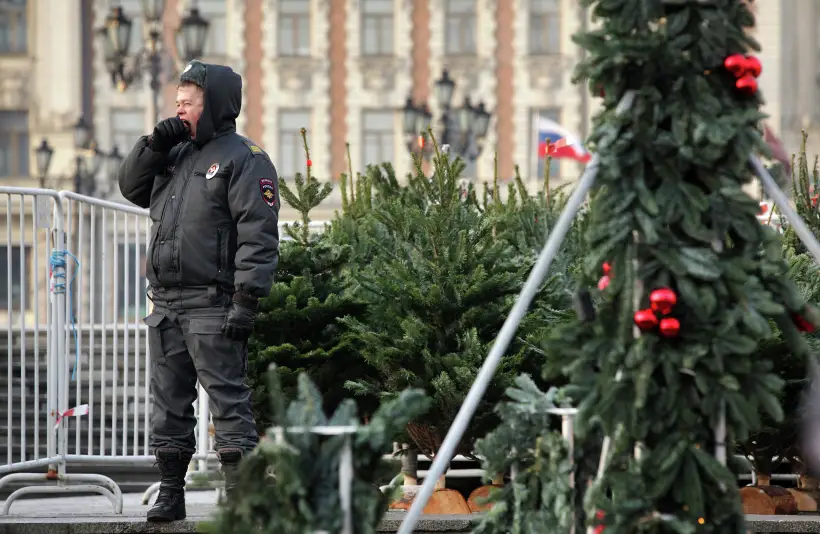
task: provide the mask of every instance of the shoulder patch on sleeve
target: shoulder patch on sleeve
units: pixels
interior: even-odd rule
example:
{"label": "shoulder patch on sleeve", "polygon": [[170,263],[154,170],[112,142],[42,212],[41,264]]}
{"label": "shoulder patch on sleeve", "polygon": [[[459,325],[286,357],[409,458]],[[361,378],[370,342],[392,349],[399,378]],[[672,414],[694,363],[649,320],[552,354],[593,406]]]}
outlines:
{"label": "shoulder patch on sleeve", "polygon": [[270,207],[275,207],[277,200],[277,198],[274,181],[275,180],[267,178],[263,178],[259,180],[260,191],[263,201]]}
{"label": "shoulder patch on sleeve", "polygon": [[251,141],[247,139],[243,139],[243,144],[249,149],[252,154],[257,155],[262,155],[266,153],[260,148],[260,147],[256,145]]}

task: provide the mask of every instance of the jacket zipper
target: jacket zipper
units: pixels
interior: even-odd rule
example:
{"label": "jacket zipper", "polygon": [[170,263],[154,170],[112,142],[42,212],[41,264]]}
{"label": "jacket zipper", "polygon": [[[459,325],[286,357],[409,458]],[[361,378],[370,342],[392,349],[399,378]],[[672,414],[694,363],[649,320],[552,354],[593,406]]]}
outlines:
{"label": "jacket zipper", "polygon": [[[194,170],[198,161],[202,154],[202,150],[198,150],[199,153],[193,158],[193,162],[190,167],[191,170],[185,173],[186,178],[179,193],[178,206],[175,215],[172,227],[172,233],[169,237],[173,242],[176,238],[175,231],[176,233],[177,224],[183,207],[184,199],[184,195],[191,180],[191,174],[194,174]],[[174,253],[172,249],[172,265],[174,258]]]}

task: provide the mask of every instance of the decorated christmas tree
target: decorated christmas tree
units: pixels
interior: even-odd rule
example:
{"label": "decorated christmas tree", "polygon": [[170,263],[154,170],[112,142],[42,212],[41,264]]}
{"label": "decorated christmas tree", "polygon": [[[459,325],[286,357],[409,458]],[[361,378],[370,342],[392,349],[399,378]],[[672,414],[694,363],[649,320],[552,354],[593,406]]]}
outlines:
{"label": "decorated christmas tree", "polygon": [[[569,382],[564,391],[578,408],[576,435],[581,443],[606,435],[601,448],[581,447],[600,466],[591,478],[576,481],[584,489],[586,525],[604,524],[607,534],[660,533],[746,533],[735,475],[727,468],[728,444],[746,439],[760,424],[762,414],[783,418],[778,396],[784,383],[773,371],[773,361],[757,358],[757,346],[774,335],[773,321],[794,353],[805,354],[807,346],[799,331],[819,322],[789,275],[778,234],[758,221],[759,202],[743,189],[753,178],[748,156],[767,150],[758,125],[763,117],[756,85],[761,63],[751,54],[758,46],[748,33],[755,20],[746,3],[739,0],[584,0],[596,20],[595,29],[574,38],[589,54],[578,73],[596,95],[603,95],[603,110],[596,116],[590,144],[600,157],[596,185],[602,193],[592,207],[585,267],[589,275],[607,275],[594,310],[552,333],[547,343],[546,377],[562,377]],[[625,113],[616,113],[616,107],[628,94],[634,98]]]}

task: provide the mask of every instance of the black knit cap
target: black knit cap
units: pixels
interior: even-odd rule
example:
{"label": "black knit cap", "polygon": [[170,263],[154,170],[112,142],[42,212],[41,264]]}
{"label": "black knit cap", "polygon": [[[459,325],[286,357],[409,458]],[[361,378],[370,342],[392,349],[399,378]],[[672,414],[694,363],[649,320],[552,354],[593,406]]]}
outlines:
{"label": "black knit cap", "polygon": [[180,75],[180,83],[188,82],[193,83],[201,88],[205,89],[206,69],[205,64],[198,60],[191,60]]}

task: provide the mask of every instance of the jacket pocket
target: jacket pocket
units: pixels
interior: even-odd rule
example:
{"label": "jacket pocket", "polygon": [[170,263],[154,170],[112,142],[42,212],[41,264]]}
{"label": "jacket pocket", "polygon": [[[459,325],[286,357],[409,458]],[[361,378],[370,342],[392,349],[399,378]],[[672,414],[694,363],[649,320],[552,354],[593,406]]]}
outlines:
{"label": "jacket pocket", "polygon": [[166,317],[161,313],[154,311],[142,320],[148,326],[147,343],[147,355],[150,362],[155,363],[166,363],[166,358],[162,338],[162,330],[160,326]]}
{"label": "jacket pocket", "polygon": [[216,245],[216,261],[217,271],[220,273],[228,269],[228,260],[229,238],[230,238],[229,229],[225,228],[217,228]]}
{"label": "jacket pocket", "polygon": [[190,334],[211,335],[222,334],[222,328],[224,324],[225,318],[224,316],[214,316],[210,317],[206,317],[190,318],[188,326],[188,331]]}

